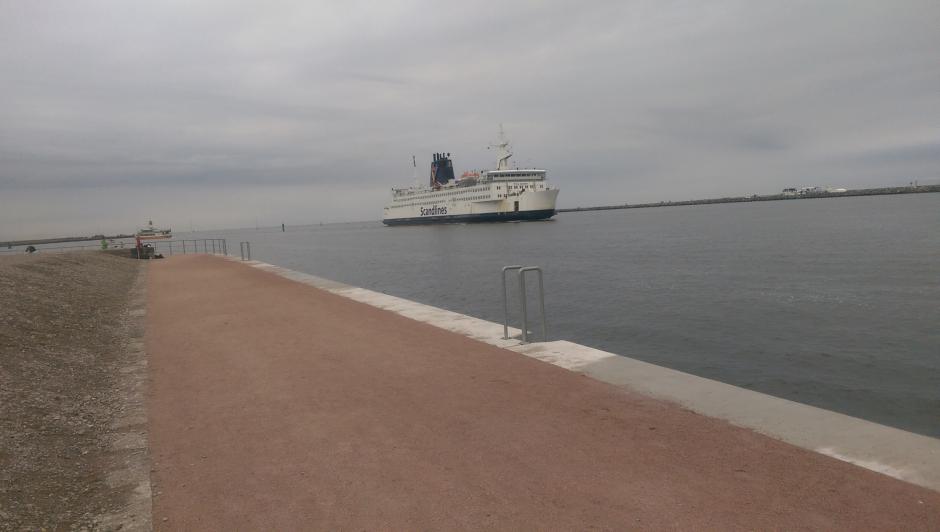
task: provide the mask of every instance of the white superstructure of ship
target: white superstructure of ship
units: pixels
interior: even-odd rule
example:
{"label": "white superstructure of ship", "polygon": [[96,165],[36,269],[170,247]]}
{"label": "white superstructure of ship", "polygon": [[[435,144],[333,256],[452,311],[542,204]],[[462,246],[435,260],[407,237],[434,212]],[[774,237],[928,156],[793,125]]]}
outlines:
{"label": "white superstructure of ship", "polygon": [[138,230],[135,236],[141,240],[145,240],[168,239],[172,237],[171,229],[168,228],[164,229],[154,227],[152,220],[149,220],[147,227]]}
{"label": "white superstructure of ship", "polygon": [[433,154],[428,185],[392,189],[392,199],[384,209],[382,222],[388,225],[448,223],[486,222],[548,219],[556,214],[555,205],[559,190],[546,183],[546,170],[533,168],[510,168],[508,162],[512,154],[501,127],[499,142],[491,146],[497,149],[497,166],[495,170],[485,170],[481,172],[464,172],[459,179],[455,179],[453,165],[449,152]]}

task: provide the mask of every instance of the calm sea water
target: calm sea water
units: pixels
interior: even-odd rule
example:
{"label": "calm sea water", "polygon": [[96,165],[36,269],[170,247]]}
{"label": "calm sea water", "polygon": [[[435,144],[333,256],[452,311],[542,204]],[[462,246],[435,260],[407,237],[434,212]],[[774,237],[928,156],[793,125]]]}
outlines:
{"label": "calm sea water", "polygon": [[384,228],[379,222],[313,226],[219,232],[237,254],[237,241],[251,241],[253,258],[498,322],[502,320],[500,268],[511,263],[544,267],[550,339],[565,339],[720,381],[940,438],[940,194],[925,194],[645,209],[561,214],[549,222]]}

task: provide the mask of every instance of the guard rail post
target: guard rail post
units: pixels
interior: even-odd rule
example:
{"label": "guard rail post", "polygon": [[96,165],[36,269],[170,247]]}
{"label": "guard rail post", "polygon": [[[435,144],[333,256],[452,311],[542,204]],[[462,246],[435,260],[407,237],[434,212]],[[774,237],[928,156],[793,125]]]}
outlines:
{"label": "guard rail post", "polygon": [[506,277],[508,271],[520,269],[524,267],[520,265],[510,265],[502,268],[502,292],[504,311],[504,334],[503,339],[509,339],[508,329],[509,327],[509,317],[508,290]]}
{"label": "guard rail post", "polygon": [[527,308],[525,284],[525,274],[530,271],[537,272],[539,285],[539,297],[542,326],[542,341],[547,341],[547,329],[544,300],[544,292],[543,273],[540,267],[525,267],[519,269],[518,274],[519,278],[523,326],[522,329],[522,343],[528,343],[527,318]]}

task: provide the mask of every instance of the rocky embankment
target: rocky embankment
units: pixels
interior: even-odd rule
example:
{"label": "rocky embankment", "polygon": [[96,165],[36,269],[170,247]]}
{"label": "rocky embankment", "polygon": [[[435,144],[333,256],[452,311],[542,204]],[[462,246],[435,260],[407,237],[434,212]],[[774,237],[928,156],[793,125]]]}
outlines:
{"label": "rocky embankment", "polygon": [[143,350],[143,282],[145,269],[139,261],[97,252],[0,256],[0,529],[148,529],[150,525],[150,492],[144,397],[146,381],[146,361]]}

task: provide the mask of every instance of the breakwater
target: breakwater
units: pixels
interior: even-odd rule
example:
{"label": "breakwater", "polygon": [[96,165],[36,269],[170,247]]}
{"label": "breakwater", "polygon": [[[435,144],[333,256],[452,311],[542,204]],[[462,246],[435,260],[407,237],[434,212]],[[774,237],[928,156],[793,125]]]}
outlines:
{"label": "breakwater", "polygon": [[6,241],[0,242],[0,246],[9,248],[13,247],[31,245],[37,245],[74,242],[97,241],[104,239],[109,240],[113,240],[134,238],[134,235],[126,235],[121,234],[112,236],[103,235],[83,236],[59,237],[43,239],[34,239],[24,240]]}
{"label": "breakwater", "polygon": [[664,207],[732,203],[758,202],[763,201],[779,201],[830,198],[868,196],[931,193],[940,192],[940,185],[923,185],[919,186],[888,187],[865,189],[851,189],[844,192],[811,192],[795,195],[780,194],[714,198],[682,201],[664,201],[652,203],[628,204],[557,209],[557,212],[573,212]]}

